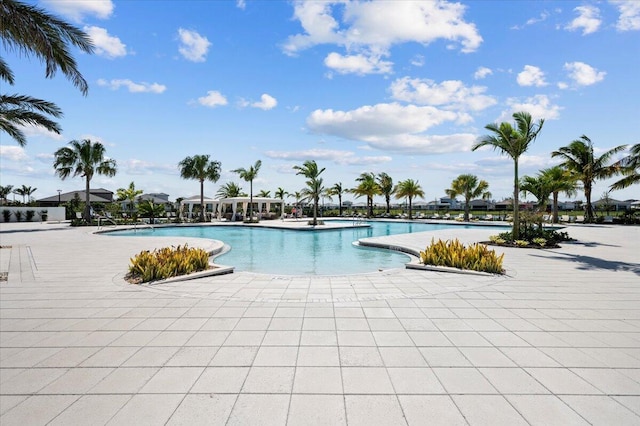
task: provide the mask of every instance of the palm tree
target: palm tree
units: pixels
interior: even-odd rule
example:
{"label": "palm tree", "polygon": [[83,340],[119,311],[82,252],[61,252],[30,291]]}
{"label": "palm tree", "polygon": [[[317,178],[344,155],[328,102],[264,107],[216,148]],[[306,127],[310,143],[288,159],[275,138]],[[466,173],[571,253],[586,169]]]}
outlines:
{"label": "palm tree", "polygon": [[275,198],[277,198],[283,200],[285,196],[289,195],[287,194],[289,193],[282,188],[283,187],[278,187],[276,191],[275,192]]}
{"label": "palm tree", "polygon": [[[46,64],[46,78],[53,78],[59,68],[85,96],[88,91],[88,85],[78,70],[77,65],[69,50],[71,45],[86,53],[93,53],[93,45],[87,33],[49,14],[42,9],[14,0],[2,0],[0,7],[0,38],[7,50],[14,50],[27,57],[34,56]],[[3,94],[0,98],[0,131],[5,131],[22,146],[26,145],[26,138],[21,127],[27,124],[41,126],[50,131],[59,134],[61,130],[58,124],[47,118],[45,114],[58,118],[62,115],[61,110],[53,103],[27,96],[15,94],[11,95]],[[0,59],[0,78],[10,84],[14,85],[14,76],[12,71],[4,60]]]}
{"label": "palm tree", "polygon": [[63,180],[72,175],[72,177],[81,176],[85,178],[85,207],[84,218],[86,222],[91,222],[90,189],[90,182],[94,175],[97,174],[112,177],[116,175],[117,169],[116,161],[105,157],[106,150],[100,142],[93,142],[89,139],[80,140],[73,140],[69,142],[70,147],[63,147],[57,150],[54,154],[55,160],[53,166],[57,175]]}
{"label": "palm tree", "polygon": [[258,194],[257,196],[260,197],[267,198],[271,198],[270,191],[266,190],[261,190]]}
{"label": "palm tree", "polygon": [[521,155],[527,151],[532,142],[536,139],[544,124],[544,119],[540,119],[535,123],[532,122],[532,118],[530,114],[526,112],[517,112],[512,115],[515,121],[515,127],[506,122],[489,124],[484,127],[494,134],[482,136],[472,147],[472,152],[483,146],[491,146],[496,149],[512,158],[514,162],[514,166],[513,219],[514,217],[512,235],[514,239],[518,239],[520,227],[519,220],[519,191],[518,163]]}
{"label": "palm tree", "polygon": [[233,182],[228,182],[220,187],[216,194],[217,197],[221,199],[224,198],[232,198],[239,197],[247,195],[242,192],[242,188],[237,184]]}
{"label": "palm tree", "polygon": [[294,166],[293,168],[297,171],[296,175],[302,175],[309,180],[304,183],[308,186],[301,191],[302,195],[313,201],[313,220],[312,225],[317,226],[317,217],[318,201],[324,189],[323,185],[323,179],[318,177],[324,172],[325,168],[319,169],[316,162],[313,160],[306,160],[302,166]]}
{"label": "palm tree", "polygon": [[407,180],[399,182],[394,189],[394,194],[396,199],[406,198],[408,199],[409,213],[409,219],[412,220],[412,199],[416,197],[424,198],[424,192],[418,182],[411,179],[407,179]]}
{"label": "palm tree", "polygon": [[234,173],[236,173],[245,181],[250,183],[250,194],[249,215],[249,219],[252,220],[253,216],[253,191],[252,187],[253,181],[257,176],[258,173],[261,166],[261,160],[257,160],[254,165],[247,169],[243,168],[239,168],[231,171]]}
{"label": "palm tree", "polygon": [[138,204],[137,210],[141,217],[150,217],[150,224],[154,224],[155,220],[155,217],[160,217],[164,215],[165,211],[165,207],[161,204],[157,204],[153,203],[154,202],[150,200],[146,200]]}
{"label": "palm tree", "polygon": [[630,154],[618,162],[613,165],[620,169],[620,171],[625,177],[611,185],[611,190],[617,190],[626,188],[634,184],[640,183],[640,143],[639,143],[632,146],[630,150]]}
{"label": "palm tree", "polygon": [[58,118],[62,117],[62,110],[53,103],[27,96],[21,95],[3,95],[0,95],[0,130],[5,132],[22,146],[26,146],[27,140],[22,128],[29,125],[42,127],[47,130],[60,135],[62,128],[55,122],[47,118],[45,114]]}
{"label": "palm tree", "polygon": [[522,194],[529,193],[535,197],[537,201],[537,210],[540,212],[545,212],[549,196],[552,192],[547,180],[540,174],[536,176],[525,176],[522,178],[519,186]]}
{"label": "palm tree", "polygon": [[370,173],[364,172],[355,180],[359,182],[358,186],[350,190],[356,197],[365,196],[367,197],[367,217],[370,218],[373,214],[373,197],[376,195],[380,195],[381,193],[380,187],[376,181],[374,173],[368,172]]}
{"label": "palm tree", "polygon": [[204,202],[204,181],[208,180],[215,183],[219,180],[220,176],[221,164],[217,161],[210,161],[210,155],[195,155],[192,157],[187,157],[178,163],[180,170],[180,174],[183,179],[187,179],[198,180],[200,183],[200,222],[204,222],[205,219],[204,214],[205,207]]}
{"label": "palm tree", "polygon": [[22,204],[26,205],[25,197],[27,197],[26,200],[30,200],[30,196],[37,190],[37,188],[33,188],[29,186],[23,185],[19,188],[17,188],[13,190],[14,194],[22,196]]}
{"label": "palm tree", "polygon": [[573,176],[565,169],[559,166],[555,166],[540,171],[540,175],[546,180],[548,187],[552,195],[552,223],[558,223],[558,197],[560,192],[564,193],[568,196],[574,196],[577,189],[577,183]]}
{"label": "palm tree", "polygon": [[341,181],[337,183],[335,183],[332,187],[328,188],[327,193],[330,199],[331,199],[332,196],[338,196],[339,208],[339,215],[341,218],[342,214],[342,196],[345,191],[343,188]]}
{"label": "palm tree", "polygon": [[608,178],[620,172],[620,169],[614,165],[608,164],[612,156],[621,151],[625,150],[627,145],[621,145],[607,151],[598,157],[595,156],[592,142],[586,135],[582,135],[579,139],[572,141],[569,145],[552,152],[552,157],[559,157],[564,160],[561,165],[573,173],[576,179],[582,182],[583,189],[586,200],[586,223],[592,223],[594,219],[591,201],[591,195],[593,184],[596,180]]}
{"label": "palm tree", "polygon": [[382,172],[377,175],[377,182],[381,193],[385,198],[386,205],[386,209],[385,213],[388,214],[390,213],[390,201],[394,186],[393,183],[393,179],[386,173]]}
{"label": "palm tree", "polygon": [[135,188],[135,184],[132,180],[127,188],[119,188],[116,193],[117,197],[117,201],[121,202],[125,200],[129,202],[129,210],[131,217],[134,217],[135,198],[144,193],[142,190],[138,190]]}
{"label": "palm tree", "polygon": [[4,203],[6,199],[7,196],[11,193],[12,193],[13,187],[12,185],[8,185],[4,186],[0,186],[0,205]]}
{"label": "palm tree", "polygon": [[477,176],[469,174],[462,174],[452,181],[451,188],[445,191],[451,199],[455,199],[459,194],[465,197],[464,214],[464,221],[469,221],[470,201],[475,198],[481,197],[486,200],[491,198],[491,194],[488,190],[489,184],[483,180],[478,180]]}

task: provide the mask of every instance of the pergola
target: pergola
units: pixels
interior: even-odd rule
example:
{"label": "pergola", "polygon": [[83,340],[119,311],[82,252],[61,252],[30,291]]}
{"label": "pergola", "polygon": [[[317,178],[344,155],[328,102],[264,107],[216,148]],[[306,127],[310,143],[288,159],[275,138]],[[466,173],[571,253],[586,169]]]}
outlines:
{"label": "pergola", "polygon": [[[231,198],[215,199],[204,198],[205,216],[210,215],[211,219],[216,218],[220,221],[230,205],[232,212],[231,220],[235,221],[240,206],[243,215],[247,213],[250,201],[250,197],[235,197]],[[284,200],[276,198],[257,197],[253,197],[253,204],[258,206],[253,211],[255,215],[259,218],[265,213],[269,212],[272,204],[280,204],[280,215],[284,210]],[[184,212],[184,207],[187,206],[188,210],[187,218],[193,218],[193,207],[200,204],[200,198],[192,197],[181,201],[181,212]]]}

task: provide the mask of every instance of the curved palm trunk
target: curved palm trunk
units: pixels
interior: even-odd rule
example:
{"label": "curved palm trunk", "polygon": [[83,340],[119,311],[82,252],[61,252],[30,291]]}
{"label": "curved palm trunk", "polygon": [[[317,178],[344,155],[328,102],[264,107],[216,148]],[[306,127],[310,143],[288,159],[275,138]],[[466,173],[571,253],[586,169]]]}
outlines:
{"label": "curved palm trunk", "polygon": [[338,194],[339,200],[339,216],[342,216],[342,198],[341,194]]}
{"label": "curved palm trunk", "polygon": [[410,196],[408,197],[409,213],[409,220],[412,220],[412,197]]}
{"label": "curved palm trunk", "polygon": [[513,199],[514,203],[513,210],[513,222],[512,233],[514,240],[519,238],[520,229],[519,210],[519,192],[518,165],[518,161],[516,158],[514,161],[514,195]]}
{"label": "curved palm trunk", "polygon": [[390,196],[386,196],[385,198],[386,202],[386,214],[389,214],[390,212]]}
{"label": "curved palm trunk", "polygon": [[204,216],[205,207],[204,202],[204,180],[200,180],[200,205],[201,207],[200,212],[200,216],[199,220],[200,222],[204,222],[205,221]]}
{"label": "curved palm trunk", "polygon": [[552,221],[554,224],[558,223],[558,197],[559,193],[557,192],[553,192],[553,217]]}
{"label": "curved palm trunk", "polygon": [[593,215],[593,211],[591,201],[591,192],[592,190],[591,183],[584,182],[584,189],[586,201],[586,222],[589,223],[593,223],[594,219]]}
{"label": "curved palm trunk", "polygon": [[90,195],[90,177],[86,175],[85,182],[85,209],[84,216],[85,220],[87,223],[91,223],[91,216]]}

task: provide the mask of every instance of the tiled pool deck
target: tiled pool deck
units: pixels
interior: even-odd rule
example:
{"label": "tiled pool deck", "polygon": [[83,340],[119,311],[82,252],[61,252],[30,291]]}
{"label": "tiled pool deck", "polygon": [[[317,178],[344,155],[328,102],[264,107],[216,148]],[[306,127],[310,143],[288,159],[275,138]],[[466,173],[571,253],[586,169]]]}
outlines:
{"label": "tiled pool deck", "polygon": [[[0,283],[0,425],[88,424],[325,425],[509,425],[640,424],[640,227],[574,226],[568,230],[578,241],[554,250],[504,249],[507,277],[485,277],[399,269],[352,276],[296,277],[240,273],[147,287],[128,285],[122,280],[130,257],[143,249],[185,243],[174,238],[111,238],[61,224],[0,224],[0,252],[0,272],[9,272],[8,281]],[[419,249],[429,243],[432,233],[385,237],[390,244]],[[491,229],[440,231],[433,234],[447,238],[457,236],[466,242],[488,239]],[[187,240],[192,246],[210,245],[200,240]]]}

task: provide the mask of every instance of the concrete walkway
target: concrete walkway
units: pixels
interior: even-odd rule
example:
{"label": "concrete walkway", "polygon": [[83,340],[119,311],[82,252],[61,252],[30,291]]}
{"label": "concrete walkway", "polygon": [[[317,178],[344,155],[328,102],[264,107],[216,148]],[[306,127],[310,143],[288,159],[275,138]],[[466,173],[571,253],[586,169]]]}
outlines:
{"label": "concrete walkway", "polygon": [[[567,229],[578,241],[554,250],[505,249],[506,277],[471,276],[400,269],[360,275],[312,277],[239,273],[164,285],[136,286],[123,282],[129,258],[144,249],[181,244],[208,247],[213,243],[196,239],[107,237],[61,224],[0,224],[0,272],[8,272],[8,281],[0,282],[0,425],[150,424],[263,425],[421,425],[430,424],[509,425],[640,424],[640,227],[574,226]],[[383,238],[385,243],[419,249],[430,243],[432,234],[445,239],[457,236],[467,242],[488,239],[491,229],[440,231]]]}

